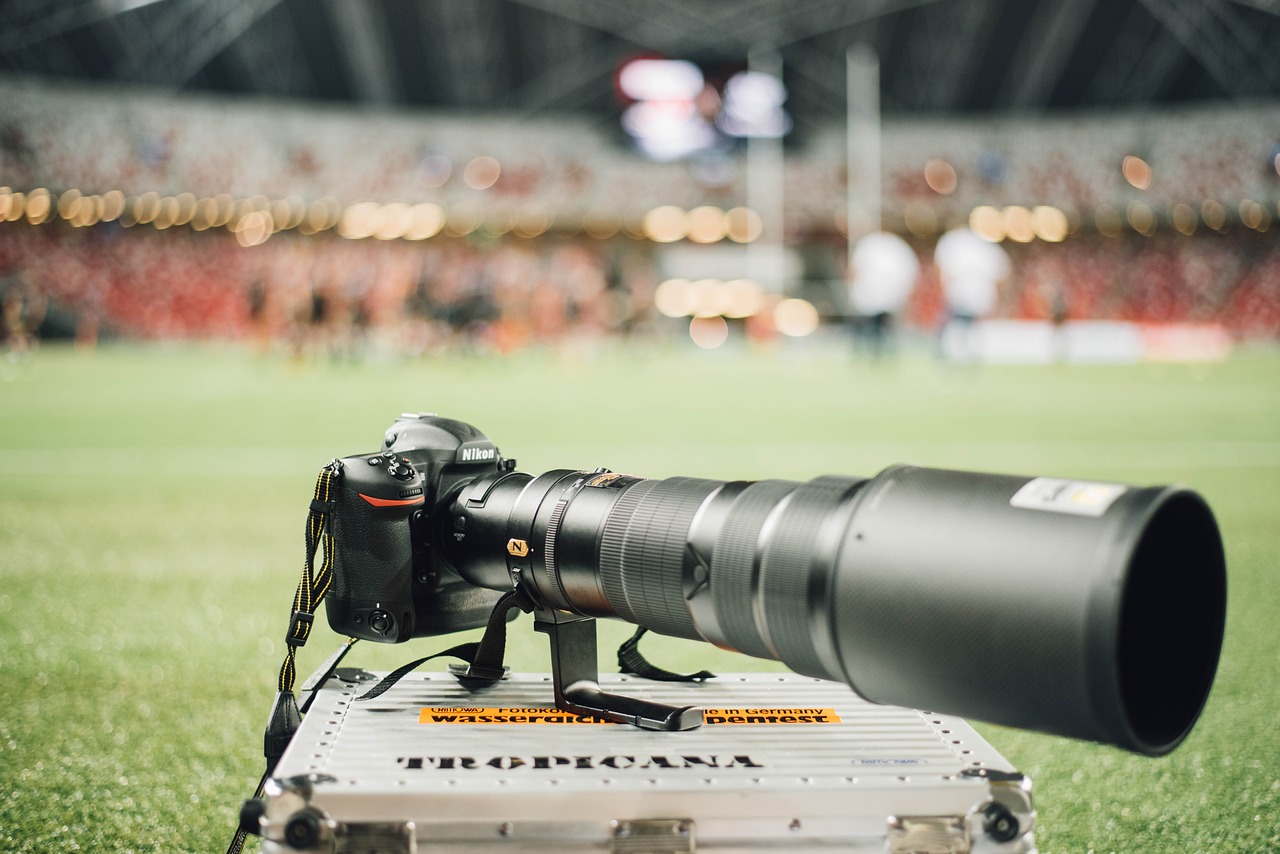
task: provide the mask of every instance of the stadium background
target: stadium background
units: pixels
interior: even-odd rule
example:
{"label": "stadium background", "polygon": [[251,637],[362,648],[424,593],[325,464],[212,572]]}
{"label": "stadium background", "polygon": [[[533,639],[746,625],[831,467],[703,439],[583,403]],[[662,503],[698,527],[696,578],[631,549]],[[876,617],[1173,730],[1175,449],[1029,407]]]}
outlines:
{"label": "stadium background", "polygon": [[[983,731],[1038,783],[1042,851],[1270,850],[1280,845],[1280,748],[1268,725],[1278,701],[1275,562],[1280,494],[1280,244],[1280,73],[1278,8],[1267,2],[1136,2],[668,3],[191,1],[55,3],[0,2],[0,274],[8,319],[0,389],[0,843],[10,851],[215,849],[251,779],[300,549],[303,506],[315,469],[330,457],[371,447],[397,411],[427,408],[476,423],[527,469],[602,465],[652,476],[790,477],[873,472],[896,460],[974,469],[1194,485],[1219,509],[1227,541],[1232,594],[1222,675],[1200,728],[1174,756],[1154,762],[1020,732]],[[659,55],[692,60],[715,82],[763,56],[779,63],[789,94],[780,219],[752,209],[745,145],[666,163],[640,156],[624,134],[617,76],[627,59]],[[1049,320],[1048,288],[1063,288],[1071,321],[1130,335],[1115,364],[987,365],[976,371],[934,362],[927,344],[944,312],[930,253],[942,231],[966,222],[999,238],[1013,260],[996,317],[1032,325]],[[843,321],[850,195],[868,184],[847,158],[848,49],[863,44],[879,55],[881,224],[907,239],[925,266],[904,318],[905,346],[894,364],[873,366],[852,356]],[[767,665],[672,642],[674,660],[731,670]],[[746,288],[766,243],[787,250],[780,280]],[[516,666],[544,669],[541,638],[515,650]],[[391,668],[414,650],[363,650],[364,663]],[[659,285],[675,280],[676,309],[660,311]]]}

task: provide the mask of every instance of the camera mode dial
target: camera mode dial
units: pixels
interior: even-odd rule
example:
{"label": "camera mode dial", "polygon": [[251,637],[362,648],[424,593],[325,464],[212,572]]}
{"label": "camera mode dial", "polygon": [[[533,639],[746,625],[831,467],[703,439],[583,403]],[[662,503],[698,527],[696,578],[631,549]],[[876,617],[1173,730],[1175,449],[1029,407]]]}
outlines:
{"label": "camera mode dial", "polygon": [[348,482],[367,503],[375,507],[403,506],[407,504],[424,502],[425,493],[423,481],[416,468],[405,458],[388,451],[364,457],[366,466],[355,466],[347,469]]}

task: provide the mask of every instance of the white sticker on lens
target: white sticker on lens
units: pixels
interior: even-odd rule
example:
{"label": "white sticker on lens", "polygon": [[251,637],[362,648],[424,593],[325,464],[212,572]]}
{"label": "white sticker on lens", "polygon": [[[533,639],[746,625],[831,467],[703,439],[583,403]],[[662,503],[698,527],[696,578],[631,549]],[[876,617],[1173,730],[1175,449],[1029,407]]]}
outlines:
{"label": "white sticker on lens", "polygon": [[1127,489],[1125,485],[1059,479],[1042,477],[1028,481],[1010,500],[1010,505],[1014,507],[1096,517],[1101,516]]}

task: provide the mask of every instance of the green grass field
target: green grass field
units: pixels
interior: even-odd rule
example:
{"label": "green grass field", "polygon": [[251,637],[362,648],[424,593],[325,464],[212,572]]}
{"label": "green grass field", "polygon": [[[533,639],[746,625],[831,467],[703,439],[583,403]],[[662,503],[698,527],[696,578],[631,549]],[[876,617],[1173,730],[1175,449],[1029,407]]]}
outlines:
{"label": "green grass field", "polygon": [[[0,851],[221,851],[261,768],[261,731],[271,701],[290,599],[301,565],[305,511],[316,472],[330,458],[376,448],[385,427],[402,410],[429,410],[471,421],[527,470],[601,466],[650,476],[695,475],[728,479],[874,473],[892,462],[1145,483],[1181,482],[1202,490],[1219,515],[1229,556],[1228,636],[1218,680],[1199,728],[1174,755],[1153,761],[1104,747],[985,726],[982,733],[1036,783],[1041,852],[1260,852],[1280,850],[1280,433],[1280,352],[1252,350],[1210,366],[1001,368],[959,372],[914,359],[882,372],[851,363],[836,350],[745,353],[607,349],[589,356],[538,354],[355,365],[302,364],[226,347],[116,346],[90,353],[47,347],[25,366],[0,365]],[[690,642],[655,642],[648,650],[663,666],[734,670],[776,667]],[[445,644],[427,639],[406,647],[360,646],[347,661],[384,670]],[[545,642],[524,619],[513,629],[510,662],[520,669],[546,670]],[[320,622],[298,668],[309,673],[338,641]]]}

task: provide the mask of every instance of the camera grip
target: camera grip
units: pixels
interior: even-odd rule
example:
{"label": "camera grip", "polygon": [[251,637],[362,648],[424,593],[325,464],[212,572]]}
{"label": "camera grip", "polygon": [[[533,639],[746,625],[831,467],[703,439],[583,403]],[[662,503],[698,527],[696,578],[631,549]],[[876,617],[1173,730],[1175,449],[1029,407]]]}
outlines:
{"label": "camera grip", "polygon": [[332,517],[334,541],[334,581],[326,601],[329,624],[336,632],[358,638],[387,643],[406,642],[414,633],[414,605],[412,595],[412,541],[409,519],[424,506],[425,491],[422,477],[406,459],[387,453],[351,456],[341,460],[343,472]]}

